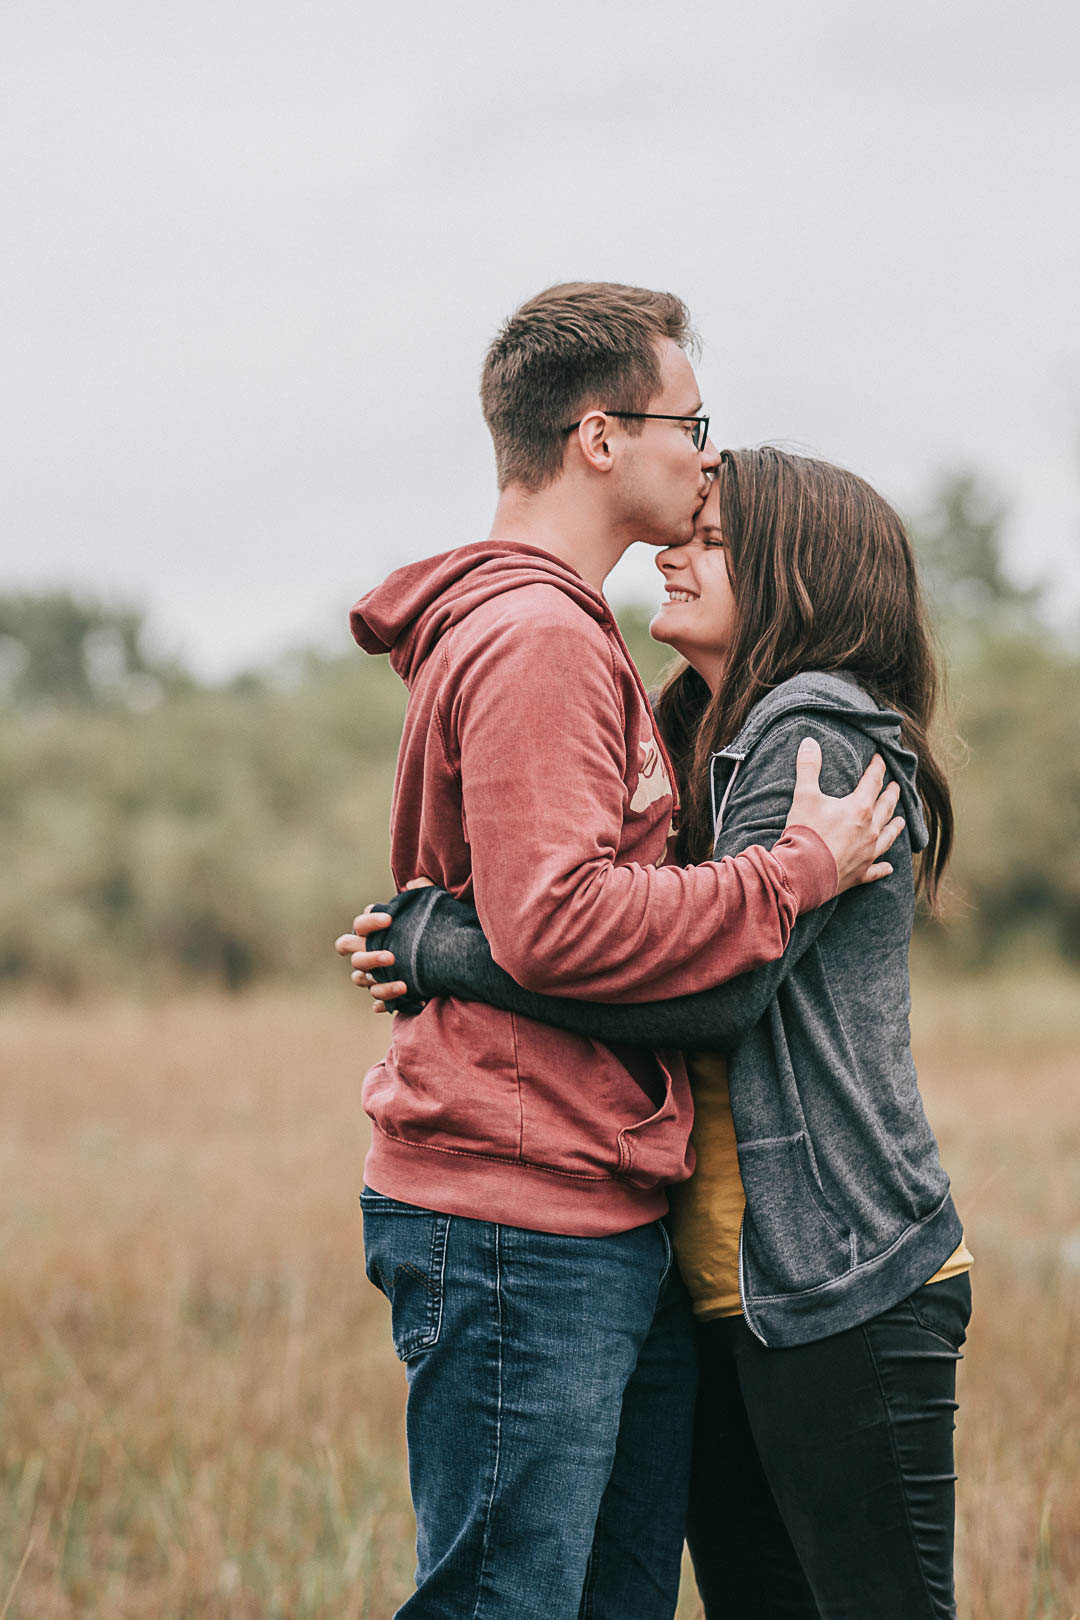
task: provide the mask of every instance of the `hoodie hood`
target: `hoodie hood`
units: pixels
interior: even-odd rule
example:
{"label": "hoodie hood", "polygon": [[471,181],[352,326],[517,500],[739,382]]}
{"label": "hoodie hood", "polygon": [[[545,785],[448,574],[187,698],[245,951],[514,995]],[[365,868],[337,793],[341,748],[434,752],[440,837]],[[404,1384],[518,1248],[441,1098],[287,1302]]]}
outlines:
{"label": "hoodie hood", "polygon": [[538,583],[557,586],[596,620],[610,627],[614,622],[604,599],[568,565],[536,547],[509,542],[486,542],[468,545],[413,563],[394,571],[384,582],[360,598],[350,613],[351,634],[363,650],[372,654],[389,654],[392,667],[409,687],[443,635],[478,606],[501,593]]}
{"label": "hoodie hood", "polygon": [[901,744],[901,718],[896,712],[881,708],[852,675],[845,673],[806,672],[784,682],[759,700],[731,745],[719,753],[722,758],[741,763],[776,721],[795,710],[805,714],[819,713],[833,716],[862,731],[885,760],[888,778],[900,783],[902,808],[913,850],[923,850],[928,842],[928,831],[916,784],[917,756]]}

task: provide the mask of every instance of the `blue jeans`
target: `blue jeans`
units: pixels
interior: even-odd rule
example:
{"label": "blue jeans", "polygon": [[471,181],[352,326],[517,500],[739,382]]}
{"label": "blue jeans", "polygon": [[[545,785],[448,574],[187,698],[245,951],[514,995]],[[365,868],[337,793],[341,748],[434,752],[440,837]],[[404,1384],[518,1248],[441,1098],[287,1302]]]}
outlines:
{"label": "blue jeans", "polygon": [[408,1375],[407,1426],[411,1490],[418,1525],[416,1591],[398,1611],[396,1620],[671,1620],[677,1603],[696,1385],[696,1361],[689,1303],[660,1222],[603,1239],[562,1236],[427,1211],[365,1190],[362,1201],[368,1276],[391,1300],[393,1343]]}

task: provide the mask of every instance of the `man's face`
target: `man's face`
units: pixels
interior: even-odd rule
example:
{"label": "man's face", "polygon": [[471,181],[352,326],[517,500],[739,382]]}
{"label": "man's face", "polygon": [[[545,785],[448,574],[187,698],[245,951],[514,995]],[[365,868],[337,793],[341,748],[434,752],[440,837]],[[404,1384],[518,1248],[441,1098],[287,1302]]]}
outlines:
{"label": "man's face", "polygon": [[641,431],[628,434],[620,423],[612,422],[618,434],[617,519],[634,530],[635,538],[660,547],[682,544],[693,536],[695,518],[709,491],[709,476],[719,463],[719,453],[709,440],[702,451],[695,450],[690,419],[700,414],[702,401],[693,368],[683,350],[666,338],[659,346],[661,390],[648,404],[647,411],[679,420],[647,420],[635,425]]}
{"label": "man's face", "polygon": [[696,517],[693,539],[688,543],[659,552],[655,562],[663,577],[666,599],[649,625],[651,637],[674,648],[700,673],[714,692],[718,688],[736,626],[736,606],[725,540],[720,523],[720,485],[714,482],[707,501]]}

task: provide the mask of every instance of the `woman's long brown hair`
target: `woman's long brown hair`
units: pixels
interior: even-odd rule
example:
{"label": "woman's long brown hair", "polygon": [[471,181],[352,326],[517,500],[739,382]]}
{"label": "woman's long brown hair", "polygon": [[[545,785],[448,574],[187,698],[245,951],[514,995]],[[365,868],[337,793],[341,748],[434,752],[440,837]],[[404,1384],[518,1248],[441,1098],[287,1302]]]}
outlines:
{"label": "woman's long brown hair", "polygon": [[657,702],[657,720],[678,775],[683,809],[676,858],[685,863],[709,859],[714,841],[709,789],[710,755],[733,740],[755,704],[769,691],[799,671],[849,672],[876,701],[900,714],[902,740],[918,757],[918,787],[929,831],[929,842],[919,862],[918,880],[932,908],[953,842],[953,815],[948,783],[928,741],[939,689],[937,664],[910,544],[899,515],[863,480],[836,465],[767,447],[723,452],[719,473],[720,522],[734,597],[734,623],[721,686],[714,696],[694,669],[682,664],[665,680]]}

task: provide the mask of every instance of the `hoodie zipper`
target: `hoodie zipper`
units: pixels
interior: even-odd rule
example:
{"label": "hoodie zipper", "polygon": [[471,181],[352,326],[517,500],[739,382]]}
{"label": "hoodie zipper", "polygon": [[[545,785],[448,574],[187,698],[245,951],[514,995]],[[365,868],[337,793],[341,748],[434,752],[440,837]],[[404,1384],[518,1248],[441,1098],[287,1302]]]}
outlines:
{"label": "hoodie zipper", "polygon": [[738,1242],[738,1285],[741,1313],[748,1328],[761,1344],[768,1347],[766,1338],[760,1333],[751,1320],[746,1303],[745,1286],[744,1246],[745,1205],[740,1222]]}
{"label": "hoodie zipper", "polygon": [[[711,753],[709,769],[710,804],[712,815],[714,840],[720,829],[723,815],[740,767],[746,755],[733,753],[729,750],[719,750]],[[715,775],[716,761],[722,758],[730,762],[732,767],[719,804],[717,804]]]}

